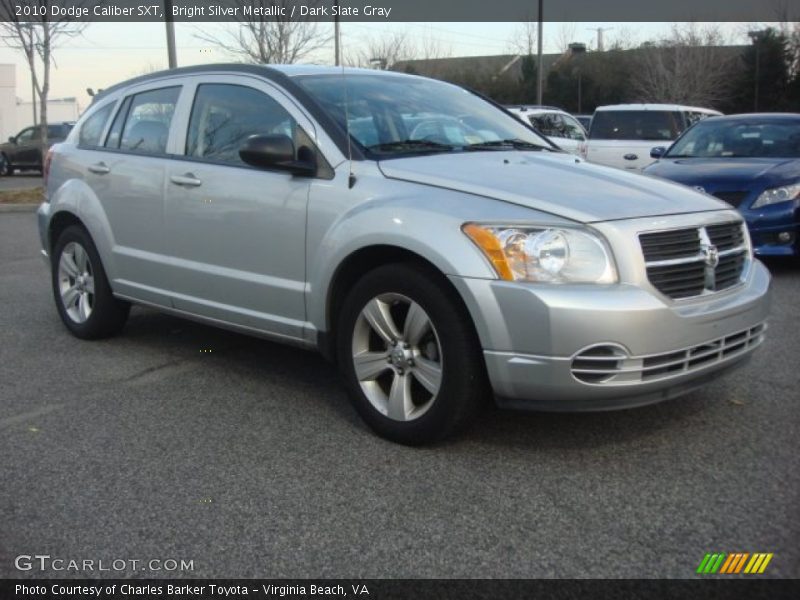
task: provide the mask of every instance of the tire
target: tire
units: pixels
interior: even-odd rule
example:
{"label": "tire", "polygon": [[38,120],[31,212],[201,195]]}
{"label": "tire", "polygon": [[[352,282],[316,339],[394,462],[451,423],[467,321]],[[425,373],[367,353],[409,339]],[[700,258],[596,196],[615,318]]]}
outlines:
{"label": "tire", "polygon": [[14,174],[14,169],[11,165],[6,156],[3,153],[0,157],[0,176],[10,176]]}
{"label": "tire", "polygon": [[98,339],[111,336],[119,332],[126,322],[130,307],[129,303],[115,299],[113,295],[96,248],[88,232],[81,226],[74,225],[68,227],[60,234],[54,247],[51,265],[51,278],[55,303],[63,323],[72,334],[81,339]]}
{"label": "tire", "polygon": [[359,280],[345,299],[338,321],[337,336],[337,361],[355,408],[366,423],[379,435],[394,442],[410,445],[422,445],[445,438],[467,424],[478,408],[488,389],[482,352],[471,320],[461,301],[438,272],[410,263],[403,263],[379,267]]}

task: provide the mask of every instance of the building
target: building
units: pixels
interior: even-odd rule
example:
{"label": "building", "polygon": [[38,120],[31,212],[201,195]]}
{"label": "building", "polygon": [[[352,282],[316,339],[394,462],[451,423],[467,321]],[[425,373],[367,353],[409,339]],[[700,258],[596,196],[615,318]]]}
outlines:
{"label": "building", "polygon": [[[31,92],[26,93],[17,89],[16,64],[0,64],[0,140],[6,140],[11,136],[16,135],[20,130],[33,124],[33,107],[30,100],[23,100],[19,97],[20,93],[29,97]],[[80,107],[76,98],[71,97],[67,98],[52,98],[48,100],[48,121],[52,122],[63,121],[76,121],[80,113]],[[37,102],[37,116],[39,111]]]}

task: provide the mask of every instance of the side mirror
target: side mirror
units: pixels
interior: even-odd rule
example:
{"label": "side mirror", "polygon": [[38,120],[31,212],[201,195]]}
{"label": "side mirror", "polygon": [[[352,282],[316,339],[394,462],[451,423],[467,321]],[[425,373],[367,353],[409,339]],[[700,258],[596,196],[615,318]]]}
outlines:
{"label": "side mirror", "polygon": [[15,136],[11,136],[8,138],[8,142],[14,144],[16,144],[16,138]]}
{"label": "side mirror", "polygon": [[651,149],[650,153],[650,157],[655,159],[659,159],[660,158],[664,155],[666,151],[666,147],[655,147]]}
{"label": "side mirror", "polygon": [[295,148],[292,140],[286,134],[268,134],[266,135],[253,135],[247,138],[244,144],[239,150],[239,156],[246,164],[257,167],[287,171],[295,175],[302,175],[309,176],[316,173],[316,165],[310,152],[303,152],[304,148],[300,149],[301,160],[295,160]]}

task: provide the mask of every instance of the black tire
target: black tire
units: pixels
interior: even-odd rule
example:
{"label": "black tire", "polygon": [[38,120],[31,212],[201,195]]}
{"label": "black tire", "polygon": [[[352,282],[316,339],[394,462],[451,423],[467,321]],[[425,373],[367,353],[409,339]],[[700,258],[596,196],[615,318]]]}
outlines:
{"label": "black tire", "polygon": [[[440,273],[410,262],[380,267],[366,274],[349,292],[339,316],[337,332],[337,361],[355,408],[362,418],[376,433],[389,440],[408,445],[420,445],[434,442],[454,433],[467,424],[489,392],[482,352],[473,324],[462,302]],[[392,297],[399,294],[404,300],[409,300],[421,307],[431,326],[427,335],[434,336],[438,344],[441,377],[438,392],[432,395],[422,415],[407,421],[393,419],[383,412],[369,399],[356,375],[354,341],[365,320],[362,311],[373,299]],[[404,370],[391,364],[384,371],[391,380]],[[384,343],[373,328],[367,335],[380,344]],[[396,331],[404,329],[402,312],[398,317]],[[415,367],[405,365],[406,375],[411,380]],[[388,399],[387,383],[382,383],[384,394]],[[409,386],[420,385],[416,378]],[[389,343],[387,349],[390,353],[393,347]]]}
{"label": "black tire", "polygon": [[[73,225],[66,228],[59,236],[54,247],[51,260],[51,279],[54,298],[58,312],[66,328],[76,337],[89,340],[105,338],[117,334],[123,327],[129,314],[130,304],[117,299],[113,295],[96,247],[87,231],[81,226]],[[83,322],[76,320],[69,312],[61,293],[62,284],[72,287],[75,279],[63,280],[59,266],[66,247],[73,249],[78,245],[86,251],[88,270],[93,278],[93,293],[91,297],[91,312]],[[77,310],[76,305],[71,304],[71,310]]]}
{"label": "black tire", "polygon": [[14,174],[14,169],[11,165],[6,156],[7,155],[1,154],[0,157],[0,176],[10,176]]}

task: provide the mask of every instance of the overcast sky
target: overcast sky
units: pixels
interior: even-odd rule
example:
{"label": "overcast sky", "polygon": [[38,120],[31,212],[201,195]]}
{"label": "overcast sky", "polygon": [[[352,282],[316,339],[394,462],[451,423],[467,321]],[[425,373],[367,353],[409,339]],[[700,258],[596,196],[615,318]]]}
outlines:
{"label": "overcast sky", "polygon": [[[55,52],[55,67],[52,74],[51,97],[77,96],[82,109],[88,105],[87,87],[102,88],[144,72],[167,67],[165,29],[162,23],[94,23],[88,26],[81,37],[65,41]],[[410,39],[422,39],[432,41],[449,55],[456,56],[501,54],[512,52],[513,42],[520,30],[521,23],[345,23],[341,25],[343,54],[356,54],[365,48],[368,40],[392,32],[406,32]],[[558,52],[565,41],[584,42],[592,49],[596,44],[596,27],[610,28],[604,33],[606,47],[619,37],[638,43],[662,37],[669,33],[672,23],[546,23],[544,30],[544,52]],[[179,66],[230,61],[235,58],[221,48],[211,46],[196,37],[199,31],[216,34],[236,25],[219,23],[176,23],[176,37]],[[31,94],[29,73],[21,53],[0,45],[0,63],[17,63],[17,96],[30,101]],[[722,25],[729,43],[747,43],[746,31],[755,25],[727,23]],[[304,62],[333,64],[333,47],[327,48]],[[319,23],[320,30],[333,27],[331,23]]]}

